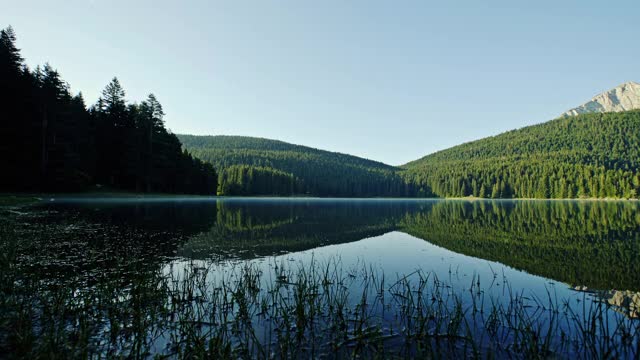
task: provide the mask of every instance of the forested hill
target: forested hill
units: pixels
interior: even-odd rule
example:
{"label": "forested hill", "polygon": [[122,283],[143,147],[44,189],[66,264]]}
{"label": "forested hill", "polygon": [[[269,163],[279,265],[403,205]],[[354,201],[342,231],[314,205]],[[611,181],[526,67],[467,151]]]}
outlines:
{"label": "forested hill", "polygon": [[319,196],[403,196],[412,195],[412,189],[407,186],[395,167],[350,155],[326,151],[279,141],[259,138],[236,136],[207,136],[177,135],[185,148],[197,158],[212,163],[219,172],[219,193],[226,195],[276,195],[305,194]]}
{"label": "forested hill", "polygon": [[339,161],[352,166],[359,166],[384,170],[392,170],[396,169],[395,167],[379,162],[343,153],[326,151],[301,145],[293,144],[277,140],[244,136],[228,136],[224,135],[216,136],[206,136],[184,135],[176,134],[186,149],[199,149],[233,151],[258,151],[262,152],[267,151],[307,154],[316,158],[328,161]]}
{"label": "forested hill", "polygon": [[553,120],[545,123],[507,132],[499,135],[467,143],[435,153],[404,165],[403,175],[406,179],[438,196],[469,196],[503,198],[604,198],[608,197],[623,198],[636,198],[640,192],[640,110],[626,112],[585,114]]}

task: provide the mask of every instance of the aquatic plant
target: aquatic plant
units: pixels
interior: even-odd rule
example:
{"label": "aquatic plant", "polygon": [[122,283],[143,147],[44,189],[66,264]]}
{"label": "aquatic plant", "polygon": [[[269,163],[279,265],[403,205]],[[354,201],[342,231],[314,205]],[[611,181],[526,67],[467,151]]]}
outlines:
{"label": "aquatic plant", "polygon": [[444,357],[507,357],[546,358],[552,356],[586,358],[638,358],[640,347],[640,322],[613,310],[607,302],[590,301],[586,292],[578,303],[557,299],[551,289],[544,300],[511,290],[508,279],[500,279],[504,285],[504,297],[498,298],[485,294],[483,280],[475,275],[463,291],[454,290],[449,281],[419,270],[390,280],[381,269],[363,264],[347,267],[337,258],[305,263],[269,262],[267,266],[241,261],[233,265],[198,261],[177,261],[150,271],[135,263],[125,264],[136,276],[127,276],[127,280],[106,277],[90,287],[71,280],[62,285],[22,279],[3,261],[1,350],[18,356],[37,357],[59,352],[81,358],[96,355],[141,357],[157,355],[185,358],[193,357],[287,359],[323,357],[335,358]]}

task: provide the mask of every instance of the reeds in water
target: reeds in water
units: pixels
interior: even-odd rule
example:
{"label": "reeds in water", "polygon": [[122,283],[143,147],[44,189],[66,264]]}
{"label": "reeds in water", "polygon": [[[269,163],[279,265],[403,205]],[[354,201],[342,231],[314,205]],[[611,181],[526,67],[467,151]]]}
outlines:
{"label": "reeds in water", "polygon": [[419,271],[391,278],[381,270],[364,264],[345,267],[337,257],[322,261],[312,260],[306,263],[273,262],[208,263],[201,261],[177,261],[163,267],[150,269],[129,263],[135,276],[126,279],[106,277],[94,284],[68,282],[61,284],[25,279],[13,273],[6,260],[2,287],[0,347],[3,352],[26,357],[40,357],[55,353],[73,357],[111,356],[128,357],[303,359],[310,358],[437,358],[445,357],[500,358],[638,358],[640,354],[640,322],[612,309],[608,303],[594,300],[586,292],[578,303],[559,298],[551,289],[541,298],[511,288],[507,279],[501,279],[505,289],[500,297],[489,295],[479,277],[473,276],[468,286],[461,289],[432,273]]}

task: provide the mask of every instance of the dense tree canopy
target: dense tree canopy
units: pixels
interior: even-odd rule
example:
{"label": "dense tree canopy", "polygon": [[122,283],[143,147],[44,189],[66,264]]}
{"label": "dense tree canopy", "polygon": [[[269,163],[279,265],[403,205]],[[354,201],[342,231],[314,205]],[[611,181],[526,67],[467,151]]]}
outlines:
{"label": "dense tree canopy", "polygon": [[17,47],[14,31],[10,27],[0,31],[0,129],[5,137],[0,149],[3,159],[11,170],[4,173],[0,180],[0,189],[30,191],[80,191],[93,184],[102,184],[113,188],[137,191],[210,194],[215,193],[217,177],[211,165],[194,158],[183,149],[177,137],[164,127],[162,107],[153,94],[139,104],[126,102],[125,91],[116,77],[102,91],[102,96],[95,105],[87,110],[82,94],[72,95],[70,88],[57,71],[47,64],[32,71],[26,67]]}
{"label": "dense tree canopy", "polygon": [[[265,195],[282,194],[282,182],[287,183],[283,188],[291,189],[290,194],[299,194],[321,196],[356,197],[411,196],[413,190],[397,172],[396,168],[382,163],[340,153],[330,152],[274,140],[236,136],[206,136],[178,135],[187,150],[191,152],[194,156],[211,163],[218,169],[225,169],[233,167],[234,172],[239,171],[237,165],[259,168],[259,172],[269,171],[283,175],[274,177],[273,190],[250,191],[247,193]],[[220,183],[223,189],[229,186],[231,177],[220,178]],[[237,187],[244,187],[239,182],[243,177],[235,176]],[[289,186],[290,179],[294,182]],[[221,176],[226,172],[221,170]],[[228,193],[224,189],[221,193]]]}
{"label": "dense tree canopy", "polygon": [[405,165],[403,173],[406,180],[427,191],[442,197],[472,196],[490,198],[637,198],[640,192],[640,110],[617,113],[594,113],[562,118],[461,145],[435,153]]}
{"label": "dense tree canopy", "polygon": [[[640,110],[619,113],[587,114],[559,119],[465,144],[430,155],[399,168],[352,156],[319,150],[272,140],[244,137],[179,135],[184,145],[196,156],[222,169],[238,165],[258,167],[290,174],[294,184],[291,188],[297,193],[325,196],[393,196],[509,198],[638,198],[640,190]],[[256,192],[244,190],[236,193],[267,194],[281,193],[272,191]]]}
{"label": "dense tree canopy", "polygon": [[219,176],[218,195],[241,195],[245,196],[256,195],[274,195],[285,196],[297,194],[297,190],[300,185],[293,175],[275,169],[243,165],[233,165],[223,169]]}

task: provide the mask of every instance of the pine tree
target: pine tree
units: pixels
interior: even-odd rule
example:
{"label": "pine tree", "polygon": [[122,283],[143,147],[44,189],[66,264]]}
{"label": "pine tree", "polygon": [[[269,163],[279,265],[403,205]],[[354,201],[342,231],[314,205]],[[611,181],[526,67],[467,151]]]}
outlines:
{"label": "pine tree", "polygon": [[[22,72],[23,64],[23,59],[20,54],[20,50],[16,47],[16,36],[12,27],[8,26],[7,28],[0,30],[0,71],[5,75],[10,75],[15,76]],[[7,78],[3,76],[3,80]]]}

